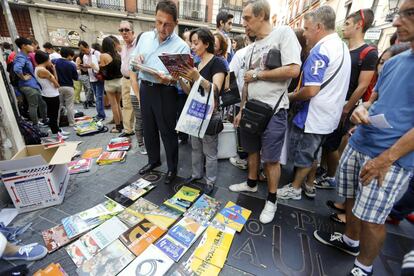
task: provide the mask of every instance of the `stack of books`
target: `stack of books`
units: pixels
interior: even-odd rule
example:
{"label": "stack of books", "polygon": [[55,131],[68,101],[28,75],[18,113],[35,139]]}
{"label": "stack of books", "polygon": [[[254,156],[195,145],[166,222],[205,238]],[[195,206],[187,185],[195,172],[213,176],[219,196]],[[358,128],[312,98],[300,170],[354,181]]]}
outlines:
{"label": "stack of books", "polygon": [[107,151],[128,151],[131,147],[132,144],[130,138],[126,137],[117,137],[119,138],[114,138],[110,140],[109,144],[107,146]]}
{"label": "stack of books", "polygon": [[126,153],[125,151],[119,151],[109,152],[105,151],[99,156],[96,162],[99,165],[106,165],[111,164],[117,162],[123,162],[125,161]]}
{"label": "stack of books", "polygon": [[56,135],[46,137],[42,137],[41,140],[41,144],[45,147],[43,148],[47,149],[59,146],[65,143],[61,135],[60,134],[56,134]]}

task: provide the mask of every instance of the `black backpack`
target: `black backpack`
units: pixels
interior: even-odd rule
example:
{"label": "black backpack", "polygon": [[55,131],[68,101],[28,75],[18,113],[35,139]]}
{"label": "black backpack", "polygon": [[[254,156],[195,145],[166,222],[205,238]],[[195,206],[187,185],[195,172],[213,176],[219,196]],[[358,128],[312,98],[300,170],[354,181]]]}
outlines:
{"label": "black backpack", "polygon": [[14,68],[14,62],[10,62],[12,63],[7,64],[7,71],[9,74],[10,83],[13,87],[17,87],[20,78],[18,76],[14,71],[13,66]]}
{"label": "black backpack", "polygon": [[39,128],[35,127],[30,123],[22,119],[18,119],[18,123],[20,131],[25,141],[25,145],[30,145],[41,144],[41,137],[45,137],[48,135],[45,133],[41,132]]}

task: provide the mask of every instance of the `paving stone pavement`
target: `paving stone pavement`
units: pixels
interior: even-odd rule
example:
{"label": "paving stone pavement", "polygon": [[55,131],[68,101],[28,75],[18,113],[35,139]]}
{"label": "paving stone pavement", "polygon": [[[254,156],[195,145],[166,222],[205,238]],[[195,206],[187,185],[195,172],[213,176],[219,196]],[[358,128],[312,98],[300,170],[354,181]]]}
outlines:
{"label": "paving stone pavement", "polygon": [[[38,242],[42,244],[41,231],[59,224],[62,218],[89,208],[105,200],[104,195],[108,192],[121,185],[137,174],[138,170],[147,163],[147,157],[138,153],[136,138],[133,136],[133,147],[127,154],[126,162],[103,166],[94,164],[90,172],[71,176],[63,204],[19,215],[13,222],[13,225],[23,225],[27,223],[32,223],[31,227],[20,237],[24,243]],[[218,168],[217,188],[214,194],[216,198],[224,203],[230,200],[237,202],[237,194],[229,192],[228,185],[244,181],[247,173],[232,166],[227,160],[220,160]],[[324,206],[327,199],[338,199],[334,190],[318,190],[315,201],[304,198],[300,201],[286,201],[280,200],[278,204],[283,204],[323,216],[327,216],[332,212]],[[52,262],[59,262],[69,275],[76,275],[76,268],[63,247],[59,250],[49,255],[40,261],[29,263],[31,273],[45,267]],[[63,128],[67,131],[71,131],[68,141],[83,141],[78,147],[81,152],[89,148],[104,147],[110,139],[119,135],[108,132],[86,137],[79,137],[69,128]],[[180,145],[178,174],[183,177],[189,177],[191,173],[191,144]],[[388,226],[389,232],[405,237],[414,237],[414,227],[408,223],[404,221],[399,227],[393,226]],[[226,265],[220,275],[252,275],[236,267]],[[259,192],[253,196],[265,200],[267,191],[264,183],[259,186]],[[0,260],[1,269],[24,263],[22,262],[8,262]],[[95,115],[95,110],[91,108],[85,110],[80,104],[74,106],[88,115]],[[167,172],[164,150],[161,158],[164,163],[158,170]],[[287,184],[288,172],[283,170],[281,184]],[[274,275],[276,271],[264,270],[263,274]],[[107,118],[111,118],[111,111],[106,109]],[[276,275],[284,275],[280,271]],[[108,125],[111,130],[112,125]],[[262,200],[257,203],[261,204]]]}

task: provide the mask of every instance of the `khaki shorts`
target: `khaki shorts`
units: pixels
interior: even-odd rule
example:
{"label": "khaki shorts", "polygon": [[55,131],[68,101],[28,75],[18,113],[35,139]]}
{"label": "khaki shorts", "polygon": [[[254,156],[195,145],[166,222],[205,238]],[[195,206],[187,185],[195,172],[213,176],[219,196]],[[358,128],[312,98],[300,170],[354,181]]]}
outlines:
{"label": "khaki shorts", "polygon": [[104,88],[107,93],[122,93],[122,89],[121,78],[117,79],[109,80],[105,80],[104,84]]}

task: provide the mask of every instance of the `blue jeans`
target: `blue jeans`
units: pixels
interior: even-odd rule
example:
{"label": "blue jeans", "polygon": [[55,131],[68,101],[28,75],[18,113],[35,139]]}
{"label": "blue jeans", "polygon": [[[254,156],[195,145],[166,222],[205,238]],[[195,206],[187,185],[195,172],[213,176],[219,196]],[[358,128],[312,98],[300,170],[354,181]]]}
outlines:
{"label": "blue jeans", "polygon": [[106,117],[104,109],[104,98],[103,100],[104,92],[104,82],[102,81],[95,81],[97,82],[92,82],[90,83],[94,92],[95,96],[96,104],[97,117],[100,119],[105,119]]}
{"label": "blue jeans", "polygon": [[394,205],[389,216],[397,220],[402,220],[408,215],[414,212],[414,177],[411,177],[411,179],[408,187],[406,191],[400,200],[396,203]]}

